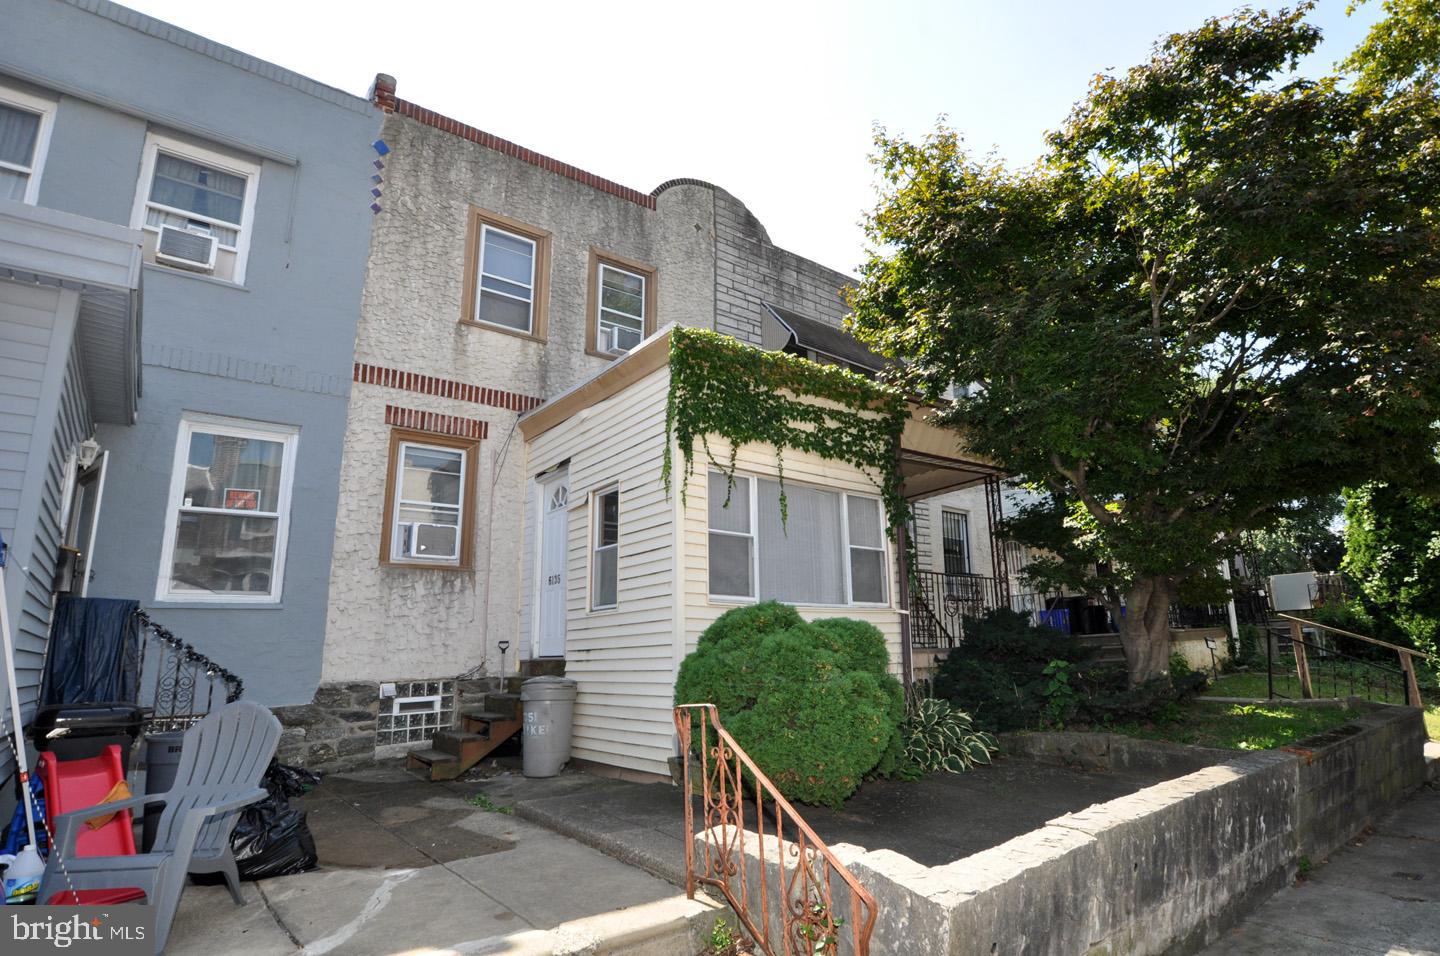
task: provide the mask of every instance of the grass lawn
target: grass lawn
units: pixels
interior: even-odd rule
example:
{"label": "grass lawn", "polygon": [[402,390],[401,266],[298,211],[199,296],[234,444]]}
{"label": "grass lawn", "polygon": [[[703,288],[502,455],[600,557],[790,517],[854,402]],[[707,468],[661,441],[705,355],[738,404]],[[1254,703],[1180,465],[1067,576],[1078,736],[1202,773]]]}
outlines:
{"label": "grass lawn", "polygon": [[[1266,698],[1268,690],[1266,673],[1225,673],[1212,682],[1206,693],[1213,696]],[[1440,740],[1440,695],[1429,694],[1424,716],[1427,732],[1431,740]],[[1359,694],[1386,703],[1404,703],[1403,691],[1397,688],[1386,690],[1371,688],[1369,693]],[[1294,698],[1299,698],[1298,680],[1294,676],[1276,674],[1276,691]],[[1311,666],[1317,694],[1330,692],[1332,688],[1330,679],[1319,674],[1316,667]],[[1343,680],[1336,689],[1343,695],[1349,692]],[[1428,697],[1422,688],[1422,698]]]}
{"label": "grass lawn", "polygon": [[1119,724],[1105,728],[1110,732],[1140,738],[1165,740],[1190,745],[1247,751],[1273,749],[1343,724],[1357,715],[1358,711],[1346,708],[1292,706],[1279,701],[1245,705],[1217,704],[1195,701],[1181,707],[1173,718],[1141,723]]}

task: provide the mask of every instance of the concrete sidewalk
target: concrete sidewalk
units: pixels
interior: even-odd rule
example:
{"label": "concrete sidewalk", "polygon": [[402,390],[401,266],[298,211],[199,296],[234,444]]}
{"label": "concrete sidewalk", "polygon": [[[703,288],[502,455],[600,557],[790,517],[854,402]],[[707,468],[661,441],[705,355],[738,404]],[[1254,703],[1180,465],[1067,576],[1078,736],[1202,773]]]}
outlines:
{"label": "concrete sidewalk", "polygon": [[1440,954],[1440,788],[1432,782],[1375,827],[1374,832],[1353,842],[1295,885],[1280,892],[1204,952],[1209,956],[1258,956],[1276,953],[1305,953],[1314,956],[1411,956],[1415,954]]}
{"label": "concrete sidewalk", "polygon": [[[236,908],[222,886],[187,887],[167,950],[170,956],[291,954],[365,956],[424,950],[470,953],[545,954],[605,952],[666,955],[697,951],[691,944],[715,922],[713,903],[686,900],[680,888],[509,813],[484,810],[468,802],[475,793],[486,792],[495,807],[508,807],[503,788],[487,782],[434,784],[418,780],[395,765],[331,777],[297,804],[307,810],[322,865],[319,870],[244,885],[249,905]],[[605,783],[578,773],[546,781],[526,781],[533,792],[557,795]]]}

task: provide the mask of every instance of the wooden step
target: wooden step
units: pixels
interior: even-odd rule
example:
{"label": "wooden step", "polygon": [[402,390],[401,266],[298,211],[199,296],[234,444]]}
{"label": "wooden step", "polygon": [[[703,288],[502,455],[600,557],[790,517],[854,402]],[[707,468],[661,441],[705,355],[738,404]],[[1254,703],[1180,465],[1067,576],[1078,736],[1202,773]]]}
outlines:
{"label": "wooden step", "polygon": [[410,751],[406,756],[406,769],[420,774],[430,781],[451,780],[459,776],[469,767],[462,767],[461,762],[455,755],[431,748],[425,748]]}
{"label": "wooden step", "polygon": [[489,734],[460,731],[443,731],[435,735],[432,740],[432,747],[440,752],[452,755],[467,769],[490,752]]}

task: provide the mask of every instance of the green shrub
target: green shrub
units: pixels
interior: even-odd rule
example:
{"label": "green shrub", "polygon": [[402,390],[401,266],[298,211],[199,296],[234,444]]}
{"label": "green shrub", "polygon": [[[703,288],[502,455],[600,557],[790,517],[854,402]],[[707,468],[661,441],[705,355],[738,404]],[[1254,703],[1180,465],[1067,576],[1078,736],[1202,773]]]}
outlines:
{"label": "green shrub", "polygon": [[719,618],[702,635],[695,650],[682,662],[676,683],[676,703],[715,703],[722,724],[787,798],[838,807],[871,771],[895,772],[902,752],[898,731],[904,716],[904,695],[899,683],[885,671],[889,659],[883,636],[874,626],[858,621],[804,622],[793,608],[773,601],[731,610]]}
{"label": "green shrub", "polygon": [[974,729],[969,715],[951,705],[949,701],[914,692],[908,696],[906,717],[902,729],[906,761],[918,772],[927,773],[942,771],[956,773],[967,771],[977,764],[988,764],[993,753],[999,748],[991,735]]}
{"label": "green shrub", "polygon": [[1043,672],[1052,661],[1060,660],[1078,668],[1092,657],[1088,649],[1056,630],[1034,626],[1027,615],[1000,608],[982,617],[965,620],[965,638],[937,668],[933,692],[971,715],[977,725],[991,732],[1042,727],[1047,703],[1044,690],[1051,680]]}
{"label": "green shrub", "polygon": [[1172,679],[1177,679],[1186,677],[1194,671],[1194,669],[1186,657],[1178,651],[1171,655],[1169,663],[1169,672]]}
{"label": "green shrub", "polygon": [[1072,718],[1079,706],[1081,695],[1072,684],[1073,672],[1072,664],[1062,659],[1056,659],[1049,662],[1041,672],[1046,681],[1041,690],[1044,701],[1044,716],[1046,724],[1062,730],[1066,722]]}

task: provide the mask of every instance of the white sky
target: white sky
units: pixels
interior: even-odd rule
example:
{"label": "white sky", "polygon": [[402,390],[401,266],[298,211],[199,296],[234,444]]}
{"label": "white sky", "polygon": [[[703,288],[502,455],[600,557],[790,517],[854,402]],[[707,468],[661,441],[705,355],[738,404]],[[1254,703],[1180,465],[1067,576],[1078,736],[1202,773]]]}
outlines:
{"label": "white sky", "polygon": [[[430,0],[246,0],[241,4],[194,0],[129,0],[129,6],[358,95],[364,95],[377,71],[397,76],[399,96],[645,192],[669,178],[688,176],[715,182],[746,202],[782,247],[851,273],[864,255],[860,219],[875,199],[868,160],[873,122],[919,137],[944,113],[977,152],[995,150],[1010,163],[1028,163],[1041,152],[1043,132],[1058,125],[1096,72],[1142,61],[1154,39],[1233,8],[1238,0],[900,0],[888,3],[853,0],[731,0],[703,5],[676,0],[613,0],[604,4],[565,1]],[[1377,0],[1347,20],[1344,0],[1321,0],[1313,19],[1328,35],[1312,69],[1323,69],[1350,49],[1380,12]]]}

